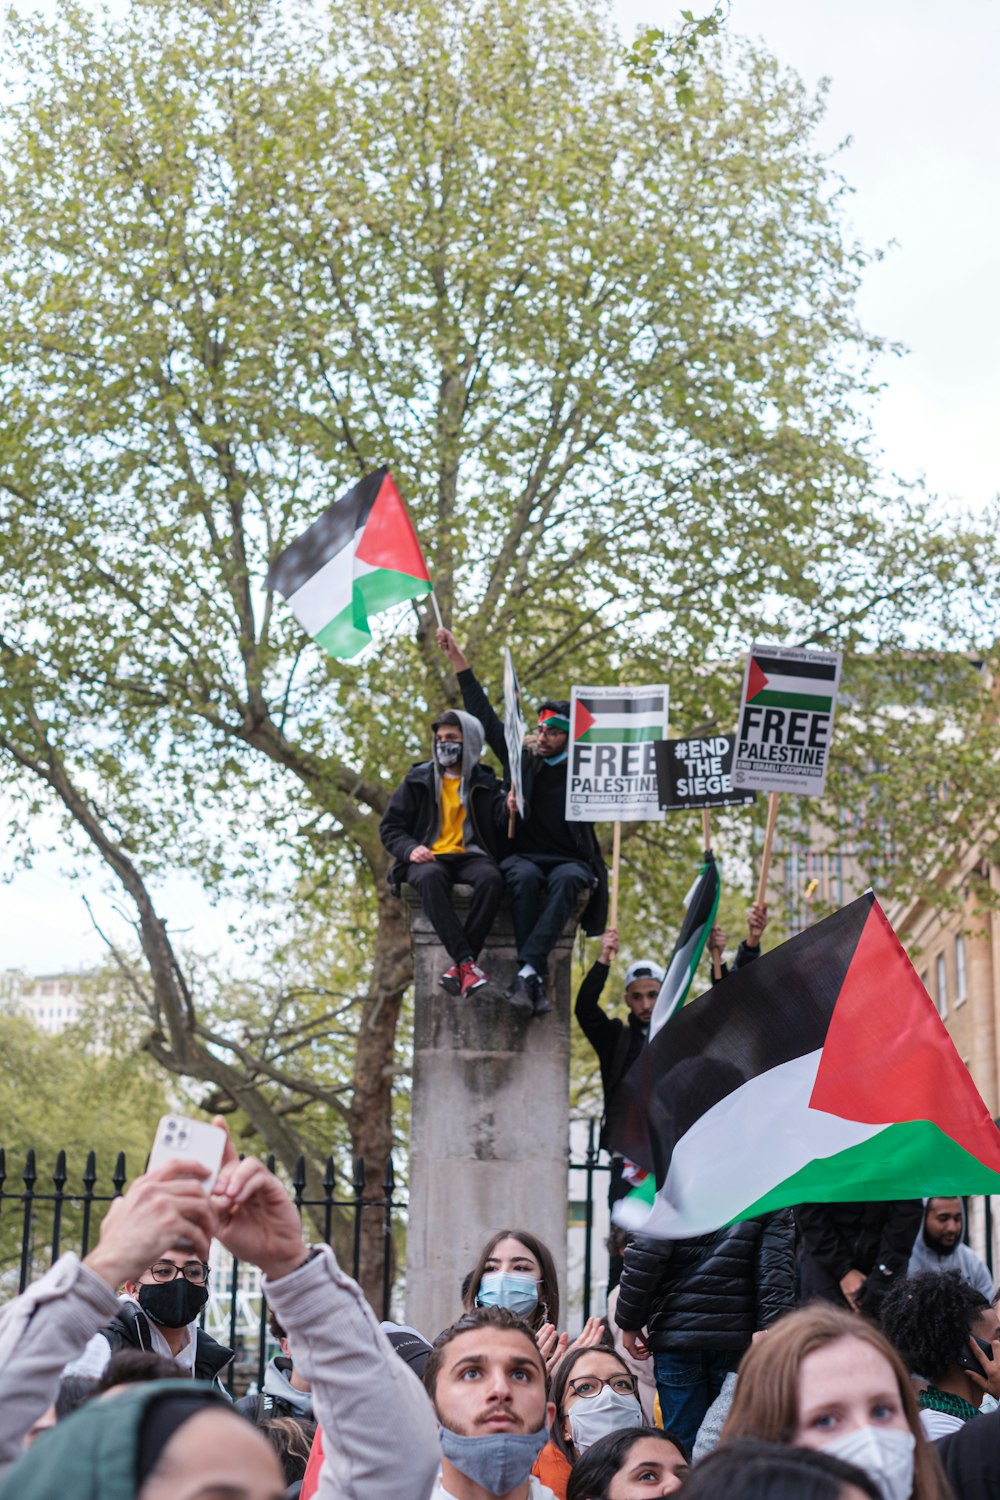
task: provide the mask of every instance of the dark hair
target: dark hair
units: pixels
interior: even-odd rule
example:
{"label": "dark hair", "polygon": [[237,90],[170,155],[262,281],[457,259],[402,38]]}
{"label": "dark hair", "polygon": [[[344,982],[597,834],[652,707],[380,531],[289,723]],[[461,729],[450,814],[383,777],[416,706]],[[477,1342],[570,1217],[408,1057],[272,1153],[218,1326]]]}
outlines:
{"label": "dark hair", "polygon": [[457,713],[453,710],[447,710],[435,718],[431,725],[432,732],[435,732],[442,725],[455,728],[462,730],[463,727]]}
{"label": "dark hair", "polygon": [[273,1310],[269,1308],[267,1318],[267,1326],[273,1338],[279,1343],[286,1338],[286,1334],[285,1330],[278,1320]]}
{"label": "dark hair", "polygon": [[184,1377],[187,1373],[176,1361],[153,1351],[128,1348],[123,1348],[112,1355],[102,1374],[94,1386],[93,1395],[98,1396],[117,1386]]}
{"label": "dark hair", "polygon": [[870,1345],[889,1363],[896,1381],[902,1411],[915,1440],[913,1500],[944,1500],[950,1493],[937,1460],[921,1426],[914,1389],[904,1362],[883,1334],[869,1320],[828,1303],[818,1301],[791,1312],[771,1324],[765,1338],[749,1347],[740,1363],[732,1406],[723,1426],[720,1446],[744,1437],[790,1445],[798,1429],[798,1380],[801,1363],[810,1354],[842,1340],[853,1340]]}
{"label": "dark hair", "polygon": [[578,1457],[575,1447],[563,1435],[562,1428],[566,1413],[564,1403],[568,1384],[574,1368],[582,1359],[596,1354],[614,1358],[626,1374],[633,1374],[625,1360],[616,1349],[603,1346],[578,1348],[567,1353],[559,1363],[552,1381],[549,1397],[556,1407],[550,1430],[551,1440],[571,1463]]}
{"label": "dark hair", "polygon": [[675,1447],[686,1463],[690,1463],[690,1456],[684,1444],[673,1434],[656,1427],[643,1427],[613,1432],[597,1441],[574,1463],[567,1485],[566,1500],[603,1500],[612,1481],[628,1461],[628,1455],[636,1442],[645,1438],[654,1438]]}
{"label": "dark hair", "polygon": [[910,1369],[932,1381],[944,1376],[968,1351],[969,1328],[979,1315],[990,1310],[986,1297],[963,1279],[958,1271],[924,1271],[893,1283],[883,1299],[880,1314],[882,1330]]}
{"label": "dark hair", "polygon": [[260,1432],[268,1439],[275,1451],[281,1464],[286,1484],[290,1486],[303,1478],[317,1427],[316,1421],[290,1416],[268,1417],[257,1424]]}
{"label": "dark hair", "polygon": [[769,1443],[745,1438],[720,1446],[698,1463],[683,1490],[684,1500],[795,1500],[839,1500],[846,1486],[853,1486],[872,1500],[881,1500],[881,1492],[869,1475],[859,1468],[823,1451]]}
{"label": "dark hair", "polygon": [[87,1401],[98,1390],[98,1383],[95,1378],[78,1375],[69,1375],[61,1378],[54,1404],[55,1418],[57,1422],[70,1415]]}
{"label": "dark hair", "polygon": [[457,1336],[482,1328],[496,1327],[505,1330],[522,1333],[530,1343],[537,1356],[540,1369],[546,1375],[545,1365],[535,1339],[533,1331],[527,1322],[509,1309],[500,1307],[480,1307],[466,1311],[459,1319],[437,1335],[434,1341],[424,1369],[423,1381],[433,1403],[436,1392],[436,1383],[446,1348]]}
{"label": "dark hair", "polygon": [[505,1238],[513,1238],[522,1244],[536,1259],[541,1271],[538,1306],[526,1320],[534,1332],[547,1321],[558,1327],[559,1313],[559,1292],[554,1260],[547,1246],[533,1234],[519,1229],[504,1228],[497,1232],[486,1242],[473,1269],[463,1305],[468,1309],[476,1307],[476,1299],[486,1264],[498,1244]]}

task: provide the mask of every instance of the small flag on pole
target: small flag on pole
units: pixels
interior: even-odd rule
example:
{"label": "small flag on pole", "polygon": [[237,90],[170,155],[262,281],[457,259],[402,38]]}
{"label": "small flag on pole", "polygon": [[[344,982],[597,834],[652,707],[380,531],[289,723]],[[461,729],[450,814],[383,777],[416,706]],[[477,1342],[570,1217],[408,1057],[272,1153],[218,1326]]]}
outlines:
{"label": "small flag on pole", "polygon": [[651,1041],[670,1017],[684,1004],[718,910],[720,886],[717,864],[711,851],[706,851],[706,860],[685,899],[685,916],[665,973],[650,1022],[649,1037]]}
{"label": "small flag on pole", "polygon": [[627,1199],[613,1215],[623,1227],[660,1239],[688,1238],[795,1203],[924,1198],[945,1185],[957,1195],[1000,1192],[1000,1134],[930,999],[871,891],[757,960],[676,1013],[644,1050],[624,1080],[608,1145],[653,1173],[657,1189],[651,1208]]}
{"label": "small flag on pole", "polygon": [[303,629],[332,657],[346,660],[355,656],[371,642],[370,616],[432,591],[429,571],[403,500],[386,465],[366,477],[332,505],[270,565],[265,587],[283,595]]}
{"label": "small flag on pole", "polygon": [[519,684],[509,647],[505,646],[503,683],[504,697],[504,731],[512,790],[514,791],[518,813],[524,817],[524,801],[521,754],[524,740],[524,728]]}

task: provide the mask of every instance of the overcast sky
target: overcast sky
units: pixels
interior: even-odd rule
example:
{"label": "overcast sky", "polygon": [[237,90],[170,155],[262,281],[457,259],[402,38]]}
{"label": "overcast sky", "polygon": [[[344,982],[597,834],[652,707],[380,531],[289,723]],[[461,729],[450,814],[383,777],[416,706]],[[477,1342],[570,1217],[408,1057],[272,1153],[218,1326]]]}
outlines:
{"label": "overcast sky", "polygon": [[[867,248],[886,247],[887,257],[868,271],[859,307],[866,328],[909,347],[905,358],[884,361],[880,374],[888,385],[875,410],[875,428],[889,468],[908,478],[922,477],[948,508],[981,511],[1000,489],[1000,302],[996,290],[1000,236],[1000,181],[995,114],[996,77],[1000,63],[1000,5],[991,0],[824,0],[733,0],[727,24],[732,31],[756,37],[812,85],[829,77],[828,111],[819,142],[827,150],[852,137],[837,161],[840,171],[855,188],[849,215]],[[102,952],[79,897],[89,888],[104,919],[115,921],[108,902],[89,881],[71,885],[59,874],[59,860],[47,858],[0,890],[0,968],[21,967],[35,973],[96,962]],[[210,912],[192,882],[172,882],[165,904],[174,928],[188,927],[199,946],[225,943],[226,914]],[[637,23],[672,26],[681,7],[648,0],[620,0],[613,6],[623,33],[630,37]],[[686,0],[697,15],[709,10],[709,0]],[[0,853],[0,872],[10,868]]]}

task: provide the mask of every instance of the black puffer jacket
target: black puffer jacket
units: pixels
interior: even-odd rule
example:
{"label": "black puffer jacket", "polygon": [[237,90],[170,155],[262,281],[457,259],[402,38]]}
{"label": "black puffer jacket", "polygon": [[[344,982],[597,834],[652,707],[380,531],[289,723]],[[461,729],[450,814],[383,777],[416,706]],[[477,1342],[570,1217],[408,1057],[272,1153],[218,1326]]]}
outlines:
{"label": "black puffer jacket", "polygon": [[683,1241],[658,1241],[635,1236],[627,1245],[615,1320],[626,1330],[646,1330],[646,1341],[652,1351],[693,1349],[742,1351],[749,1345],[753,1332],[766,1327],[794,1306],[794,1233],[791,1211],[783,1210],[766,1217],[739,1222],[707,1235]]}

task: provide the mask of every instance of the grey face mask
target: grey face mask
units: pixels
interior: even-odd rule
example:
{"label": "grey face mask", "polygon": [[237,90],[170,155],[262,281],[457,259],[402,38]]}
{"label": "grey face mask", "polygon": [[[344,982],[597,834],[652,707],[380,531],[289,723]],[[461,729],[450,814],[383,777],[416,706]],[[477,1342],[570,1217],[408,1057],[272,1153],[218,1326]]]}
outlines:
{"label": "grey face mask", "polygon": [[458,1471],[492,1495],[505,1496],[528,1478],[535,1460],[549,1438],[545,1426],[537,1432],[525,1434],[505,1432],[473,1437],[459,1435],[442,1426],[440,1430],[440,1451]]}
{"label": "grey face mask", "polygon": [[604,1386],[596,1397],[577,1401],[568,1413],[573,1445],[581,1454],[601,1438],[619,1430],[640,1427],[644,1421],[643,1414],[636,1396],[613,1391],[609,1386]]}
{"label": "grey face mask", "polygon": [[463,742],[443,741],[437,740],[435,744],[435,753],[438,764],[442,767],[447,768],[454,767],[461,762],[463,751]]}

